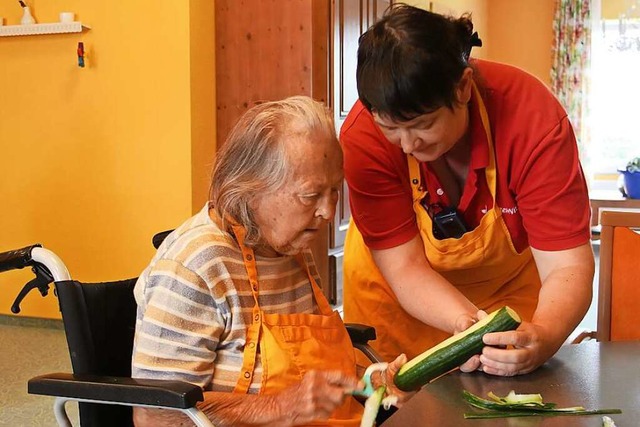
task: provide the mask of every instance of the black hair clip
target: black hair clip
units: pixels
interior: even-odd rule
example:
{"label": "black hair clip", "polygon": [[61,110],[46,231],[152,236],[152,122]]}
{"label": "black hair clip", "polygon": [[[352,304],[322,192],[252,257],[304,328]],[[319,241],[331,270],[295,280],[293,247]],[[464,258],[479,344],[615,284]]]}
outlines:
{"label": "black hair clip", "polygon": [[480,47],[484,44],[482,44],[482,40],[479,37],[477,32],[475,32],[471,35],[470,40],[470,47],[474,47],[475,46]]}
{"label": "black hair clip", "polygon": [[471,49],[474,47],[481,47],[482,45],[482,41],[479,37],[477,32],[474,32],[470,37],[469,41],[469,45],[465,52],[465,60],[469,59],[471,53]]}

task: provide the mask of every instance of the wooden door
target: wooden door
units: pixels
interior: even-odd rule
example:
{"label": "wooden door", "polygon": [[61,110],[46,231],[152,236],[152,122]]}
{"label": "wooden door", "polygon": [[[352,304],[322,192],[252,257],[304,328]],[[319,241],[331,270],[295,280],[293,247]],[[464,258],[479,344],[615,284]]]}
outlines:
{"label": "wooden door", "polygon": [[[330,74],[331,0],[215,0],[216,40],[216,53],[217,147],[222,146],[232,126],[245,111],[257,102],[280,99],[295,95],[307,95],[330,106]],[[329,281],[328,253],[330,241],[328,227],[312,248],[325,293],[329,299],[335,300],[334,293],[328,285]]]}
{"label": "wooden door", "polygon": [[[293,95],[309,95],[333,108],[338,131],[357,96],[355,78],[358,38],[381,15],[392,1],[385,0],[215,0],[216,40],[217,147],[222,145],[230,129],[244,111],[258,101],[279,99]],[[335,220],[317,241],[313,249],[325,294],[333,305],[340,306],[342,299],[341,252],[350,216],[347,188],[344,184]]]}
{"label": "wooden door", "polygon": [[292,95],[306,95],[328,104],[330,92],[329,84],[330,0],[215,0],[217,133],[218,148],[222,145],[233,125],[242,114],[256,102],[281,99]]}
{"label": "wooden door", "polygon": [[[332,66],[333,84],[333,112],[338,133],[349,111],[358,98],[355,73],[357,64],[357,53],[359,36],[363,33],[380,18],[393,0],[334,0],[332,13],[333,17],[333,62]],[[342,306],[342,258],[344,241],[351,214],[349,206],[347,185],[344,181],[336,212],[336,216],[330,231],[329,254],[329,275],[332,303],[337,306]]]}

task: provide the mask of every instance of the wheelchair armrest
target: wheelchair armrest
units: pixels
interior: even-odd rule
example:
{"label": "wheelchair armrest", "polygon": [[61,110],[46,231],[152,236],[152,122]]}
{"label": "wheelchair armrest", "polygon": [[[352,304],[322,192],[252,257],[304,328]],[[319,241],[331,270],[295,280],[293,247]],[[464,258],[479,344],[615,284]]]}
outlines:
{"label": "wheelchair armrest", "polygon": [[371,340],[376,340],[376,335],[375,328],[366,325],[353,323],[347,323],[345,325],[348,333],[353,345],[360,344],[367,344]]}
{"label": "wheelchair armrest", "polygon": [[133,406],[138,405],[146,405],[161,406],[169,408],[184,409],[195,407],[196,403],[204,399],[202,389],[198,386],[183,381],[140,379],[134,379],[126,377],[115,377],[61,373],[54,373],[33,378],[28,381],[28,393],[33,394],[61,397],[66,397],[70,399],[83,399],[126,404]]}
{"label": "wheelchair armrest", "polygon": [[353,346],[367,356],[373,363],[383,362],[382,357],[367,343],[371,340],[376,340],[376,335],[375,328],[365,325],[353,323],[347,323],[345,325]]}

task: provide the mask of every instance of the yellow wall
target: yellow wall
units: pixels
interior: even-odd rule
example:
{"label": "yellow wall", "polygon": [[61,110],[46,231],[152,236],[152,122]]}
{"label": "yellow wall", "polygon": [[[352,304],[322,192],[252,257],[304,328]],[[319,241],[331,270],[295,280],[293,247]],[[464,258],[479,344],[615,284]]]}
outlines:
{"label": "yellow wall", "polygon": [[190,51],[191,59],[190,63],[191,73],[191,149],[192,169],[191,173],[192,195],[192,212],[200,211],[208,199],[208,194],[211,172],[215,156],[216,147],[215,56],[215,6],[213,0],[190,0]]}
{"label": "yellow wall", "polygon": [[635,0],[601,0],[601,15],[603,19],[618,19],[623,13],[626,17],[633,18],[640,18],[640,4]]}
{"label": "yellow wall", "polygon": [[[192,141],[195,153],[204,153],[203,140],[214,145],[213,122],[213,87],[202,83],[213,79],[214,71],[193,65],[192,37],[202,43],[203,50],[197,52],[201,57],[213,56],[213,34],[204,40],[200,30],[190,31],[190,22],[202,12],[200,24],[213,26],[213,7],[209,1],[141,0],[130,2],[91,0],[30,0],[33,12],[38,22],[54,22],[60,11],[75,11],[77,19],[91,26],[91,31],[75,34],[0,38],[0,248],[0,252],[39,241],[62,257],[74,278],[85,281],[109,280],[138,275],[154,253],[149,239],[155,232],[174,227],[192,213],[192,199],[201,197],[200,190],[192,191],[192,180],[199,182],[204,159],[191,159]],[[0,313],[7,313],[12,299],[29,276],[25,271],[0,274]],[[58,318],[55,298],[43,299],[34,294],[23,303],[23,314]],[[16,1],[0,3],[0,16],[5,16],[5,25],[18,23],[21,13]],[[84,41],[88,66],[82,70],[76,64],[76,46],[79,41]],[[209,117],[212,125],[194,126],[192,116]],[[202,91],[192,96],[191,79],[201,83]],[[209,100],[211,108],[203,106]]]}
{"label": "yellow wall", "polygon": [[441,0],[437,1],[419,0],[410,0],[406,3],[427,9],[431,8],[434,12],[457,17],[467,12],[471,13],[474,26],[483,42],[482,48],[473,48],[473,56],[514,65],[527,71],[549,85],[552,60],[553,28],[552,30],[555,0]]}
{"label": "yellow wall", "polygon": [[490,0],[488,11],[488,34],[491,41],[489,48],[489,59],[514,65],[526,70],[548,84],[550,83],[550,71],[552,63],[553,29],[553,23],[555,0]]}
{"label": "yellow wall", "polygon": [[487,19],[488,13],[487,9],[489,0],[442,0],[438,1],[420,0],[407,0],[402,2],[408,4],[418,7],[440,14],[458,17],[466,13],[470,13],[474,26],[474,30],[477,31],[483,43],[483,47],[474,47],[472,53],[475,58],[487,58],[488,52],[487,46],[490,45],[488,37],[487,25]]}
{"label": "yellow wall", "polygon": [[[149,239],[155,232],[174,227],[193,212],[200,209],[207,197],[209,174],[215,151],[215,76],[214,3],[210,0],[137,0],[133,2],[107,2],[100,0],[30,0],[33,12],[38,22],[55,22],[60,11],[72,11],[93,29],[79,34],[0,38],[0,252],[39,241],[62,257],[75,278],[85,281],[109,280],[138,275],[153,254]],[[443,0],[435,2],[412,0],[408,2],[427,8],[431,2],[435,12],[459,15],[469,11],[485,46],[474,50],[474,56],[517,65],[548,83],[551,60],[552,26],[554,0]],[[0,313],[7,313],[14,296],[31,275],[24,271],[0,274]],[[25,315],[58,317],[55,298],[43,299],[34,294],[23,305]],[[19,22],[21,11],[13,1],[0,4],[0,14],[8,25]],[[88,68],[77,68],[75,53],[78,41],[83,41],[88,54]]]}

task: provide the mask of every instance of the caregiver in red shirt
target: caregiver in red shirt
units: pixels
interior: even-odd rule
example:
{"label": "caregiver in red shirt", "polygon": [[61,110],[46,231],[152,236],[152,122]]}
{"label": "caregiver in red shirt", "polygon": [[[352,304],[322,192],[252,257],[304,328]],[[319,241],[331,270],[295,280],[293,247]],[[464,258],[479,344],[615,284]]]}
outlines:
{"label": "caregiver in red shirt", "polygon": [[483,352],[463,365],[462,370],[482,369],[486,373],[505,376],[529,373],[550,358],[582,319],[591,301],[594,261],[590,241],[590,214],[588,194],[573,132],[565,111],[543,83],[515,67],[468,58],[472,46],[481,46],[468,15],[455,20],[406,5],[394,7],[361,37],[358,52],[357,79],[359,98],[340,131],[353,219],[346,240],[344,261],[345,321],[375,325],[378,337],[373,346],[389,361],[401,352],[413,357],[450,335],[468,327],[485,313],[509,304],[525,320],[516,331],[486,334]]}

